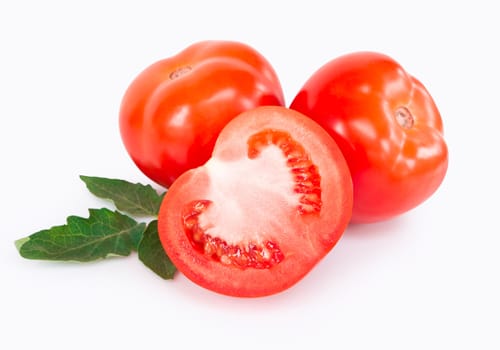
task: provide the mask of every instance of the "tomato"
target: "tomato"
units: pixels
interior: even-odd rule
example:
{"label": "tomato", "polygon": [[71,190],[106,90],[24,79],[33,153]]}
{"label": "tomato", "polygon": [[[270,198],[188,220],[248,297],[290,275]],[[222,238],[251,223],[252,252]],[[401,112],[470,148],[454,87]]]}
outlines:
{"label": "tomato", "polygon": [[308,79],[292,102],[290,108],[300,111],[319,123],[337,142],[349,165],[354,187],[353,222],[373,222],[385,220],[408,211],[417,206],[433,194],[443,181],[448,165],[448,150],[444,140],[442,119],[433,99],[422,83],[408,73],[393,59],[377,52],[356,52],[333,59],[318,70]]}
{"label": "tomato", "polygon": [[258,297],[280,292],[293,285],[303,277],[332,249],[341,236],[351,216],[352,204],[352,184],[347,164],[332,138],[316,123],[302,114],[283,107],[268,106],[246,111],[227,124],[220,134],[211,157],[203,166],[187,171],[174,182],[162,202],[158,219],[159,236],[165,251],[179,270],[192,281],[205,288],[222,294],[243,297]]}
{"label": "tomato", "polygon": [[218,134],[228,121],[245,110],[264,105],[284,105],[284,99],[282,89],[276,74],[269,62],[257,51],[243,43],[224,41],[204,41],[193,44],[174,56],[159,61],[146,68],[132,81],[122,100],[119,119],[121,136],[126,149],[134,162],[143,173],[158,184],[167,187],[181,174],[187,170],[203,164],[209,158]]}

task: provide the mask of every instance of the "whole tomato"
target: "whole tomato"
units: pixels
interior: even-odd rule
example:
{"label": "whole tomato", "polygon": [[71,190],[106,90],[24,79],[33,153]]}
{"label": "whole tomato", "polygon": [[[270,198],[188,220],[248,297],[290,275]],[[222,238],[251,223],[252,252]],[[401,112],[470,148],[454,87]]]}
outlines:
{"label": "whole tomato", "polygon": [[410,75],[392,58],[376,52],[355,52],[332,60],[316,71],[304,85],[291,104],[291,108],[303,113],[322,125],[336,141],[348,163],[353,181],[354,195],[352,222],[372,222],[384,220],[403,213],[417,206],[433,194],[443,181],[448,166],[448,151],[443,135],[443,126],[441,116],[433,99],[422,83]]}
{"label": "whole tomato", "polygon": [[201,165],[209,159],[217,137],[224,126],[232,119],[243,111],[264,105],[284,105],[284,99],[282,89],[276,74],[269,62],[259,53],[249,46],[238,42],[222,41],[204,41],[193,44],[174,56],[159,61],[146,68],[132,81],[123,98],[120,110],[119,122],[121,135],[126,149],[134,162],[143,173],[158,184],[167,187],[180,175],[187,170]]}

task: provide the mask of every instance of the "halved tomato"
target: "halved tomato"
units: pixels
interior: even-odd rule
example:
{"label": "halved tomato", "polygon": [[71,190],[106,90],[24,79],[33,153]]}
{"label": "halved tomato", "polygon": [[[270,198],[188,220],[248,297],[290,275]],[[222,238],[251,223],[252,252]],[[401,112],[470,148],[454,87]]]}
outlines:
{"label": "halved tomato", "polygon": [[306,275],[336,244],[350,220],[352,209],[352,183],[346,162],[332,138],[315,122],[298,112],[282,107],[267,106],[244,112],[229,123],[219,135],[211,158],[202,166],[186,172],[173,183],[161,206],[158,225],[160,238],[165,251],[179,270],[188,278],[204,288],[227,295],[243,297],[258,297],[280,292],[292,286]]}

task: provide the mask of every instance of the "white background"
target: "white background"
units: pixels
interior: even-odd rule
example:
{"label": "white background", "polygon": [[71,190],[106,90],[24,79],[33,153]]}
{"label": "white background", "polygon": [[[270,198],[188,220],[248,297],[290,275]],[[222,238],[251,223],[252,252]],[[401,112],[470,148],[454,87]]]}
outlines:
{"label": "white background", "polygon": [[[454,2],[420,1],[295,1],[156,1],[2,1],[0,8],[0,150],[1,154],[0,317],[0,349],[174,348],[217,348],[266,349],[270,348],[381,349],[500,349],[500,310],[499,152],[499,13],[493,1]],[[373,50],[389,54],[424,83],[435,99],[443,117],[451,161],[445,182],[427,202],[397,219],[378,224],[350,227],[333,251],[301,282],[284,293],[260,299],[229,298],[201,289],[178,274],[174,281],[164,282],[133,257],[84,264],[31,261],[20,258],[14,246],[14,240],[50,226],[63,224],[67,215],[88,216],[87,208],[109,205],[91,196],[77,176],[81,174],[110,177],[150,183],[135,167],[124,150],[118,131],[118,109],[124,90],[138,72],[155,61],[174,54],[190,44],[205,39],[232,39],[250,44],[271,62],[280,77],[288,104],[311,73],[332,58],[351,51]]]}

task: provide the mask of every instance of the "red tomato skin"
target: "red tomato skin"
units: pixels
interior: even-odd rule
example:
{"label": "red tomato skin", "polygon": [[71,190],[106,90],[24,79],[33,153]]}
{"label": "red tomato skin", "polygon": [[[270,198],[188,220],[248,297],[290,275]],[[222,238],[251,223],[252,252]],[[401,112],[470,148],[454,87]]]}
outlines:
{"label": "red tomato skin", "polygon": [[[297,112],[283,107],[267,106],[246,111],[229,123],[220,134],[212,156],[224,163],[239,159],[246,150],[246,139],[250,133],[246,130],[279,129],[286,130],[310,152],[313,163],[317,164],[321,175],[323,197],[322,210],[318,215],[301,215],[296,211],[275,203],[276,210],[264,210],[264,216],[254,217],[252,208],[243,207],[245,213],[244,220],[241,224],[241,231],[258,226],[262,221],[269,231],[263,232],[275,238],[285,257],[281,262],[270,268],[261,269],[243,268],[224,265],[197,251],[183,229],[181,215],[183,207],[194,200],[204,199],[214,182],[206,165],[185,172],[171,186],[162,203],[158,218],[159,237],[167,254],[180,272],[197,285],[217,293],[237,297],[262,297],[282,292],[294,285],[304,277],[336,244],[345,230],[350,219],[352,210],[352,182],[345,159],[333,140],[317,123]],[[230,203],[244,195],[249,179],[242,179],[242,183],[238,185],[239,191],[230,191],[236,197],[227,199]],[[227,205],[222,212],[222,222],[234,216],[235,205]],[[259,178],[259,169],[255,168],[255,173],[247,173],[248,177]],[[270,204],[247,201],[248,205],[257,206]],[[216,191],[227,191],[228,183],[224,183],[224,188],[215,188]],[[266,171],[276,171],[274,164]],[[277,227],[281,227],[283,232],[275,232]],[[274,185],[268,185],[269,189],[275,189]],[[222,206],[226,203],[215,203]]]}
{"label": "red tomato skin", "polygon": [[120,109],[119,122],[121,136],[126,149],[133,161],[143,173],[158,184],[167,187],[181,174],[187,170],[201,165],[209,158],[219,132],[230,120],[243,111],[262,105],[284,105],[284,97],[278,77],[269,62],[259,53],[249,46],[239,42],[223,41],[202,41],[192,45],[175,55],[152,64],[144,70],[132,81],[123,97]]}
{"label": "red tomato skin", "polygon": [[[304,85],[292,102],[290,107],[305,114],[320,124],[335,140],[347,160],[353,181],[354,195],[352,222],[365,223],[383,221],[404,213],[419,205],[433,194],[443,181],[448,167],[448,150],[443,135],[443,123],[435,102],[422,83],[410,75],[393,59],[386,55],[374,52],[354,52],[332,60],[316,71]],[[399,121],[396,116],[398,110],[410,112],[413,123],[412,127]]]}

